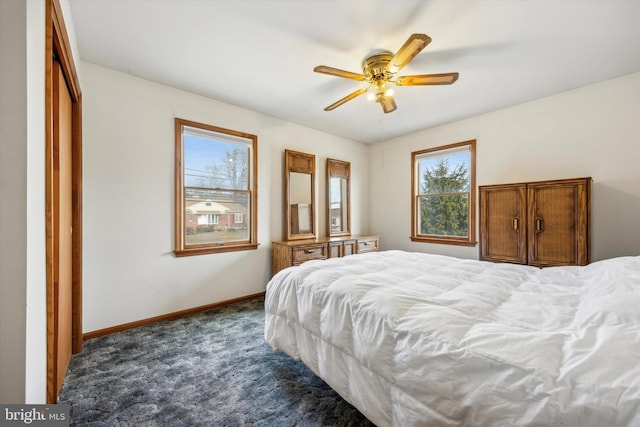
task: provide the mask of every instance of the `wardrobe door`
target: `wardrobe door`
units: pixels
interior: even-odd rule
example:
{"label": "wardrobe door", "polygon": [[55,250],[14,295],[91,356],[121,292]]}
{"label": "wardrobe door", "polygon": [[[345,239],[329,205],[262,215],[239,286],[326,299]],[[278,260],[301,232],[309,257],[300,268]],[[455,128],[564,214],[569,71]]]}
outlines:
{"label": "wardrobe door", "polygon": [[527,193],[525,184],[512,184],[510,185],[503,185],[483,186],[479,187],[480,201],[480,259],[484,260],[527,264],[526,240],[526,213]]}
{"label": "wardrobe door", "polygon": [[585,265],[589,263],[589,243],[590,179],[584,179],[568,180],[533,183],[528,185],[528,254],[529,264],[537,266],[578,265]]}

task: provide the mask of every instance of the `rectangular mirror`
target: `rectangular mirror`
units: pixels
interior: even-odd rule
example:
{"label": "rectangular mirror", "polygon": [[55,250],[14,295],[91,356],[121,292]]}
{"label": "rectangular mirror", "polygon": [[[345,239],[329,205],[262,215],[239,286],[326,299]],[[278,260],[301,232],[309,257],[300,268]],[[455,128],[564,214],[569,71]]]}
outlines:
{"label": "rectangular mirror", "polygon": [[289,150],[285,150],[285,224],[287,236],[287,240],[308,239],[316,237],[315,225],[315,155]]}
{"label": "rectangular mirror", "polygon": [[348,236],[351,234],[350,219],[350,162],[333,159],[327,159],[327,228],[329,236]]}

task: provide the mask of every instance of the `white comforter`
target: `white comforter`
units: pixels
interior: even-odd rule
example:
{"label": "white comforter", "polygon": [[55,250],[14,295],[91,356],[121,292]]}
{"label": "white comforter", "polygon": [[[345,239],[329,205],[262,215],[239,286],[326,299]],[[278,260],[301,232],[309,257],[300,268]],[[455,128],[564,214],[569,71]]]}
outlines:
{"label": "white comforter", "polygon": [[640,257],[625,257],[597,262],[585,267],[536,268],[398,251],[386,251],[305,263],[279,272],[267,285],[265,337],[273,349],[281,349],[293,357],[302,359],[311,369],[378,426],[607,426],[640,426]]}

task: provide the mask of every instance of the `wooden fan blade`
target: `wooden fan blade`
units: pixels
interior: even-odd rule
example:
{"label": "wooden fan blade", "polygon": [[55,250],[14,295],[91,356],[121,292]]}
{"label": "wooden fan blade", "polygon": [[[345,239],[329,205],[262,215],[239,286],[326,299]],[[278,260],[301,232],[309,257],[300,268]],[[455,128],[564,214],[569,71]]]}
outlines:
{"label": "wooden fan blade", "polygon": [[393,57],[387,66],[387,70],[391,73],[396,73],[407,64],[431,42],[431,38],[425,34],[412,34],[404,44]]}
{"label": "wooden fan blade", "polygon": [[340,77],[361,81],[365,80],[366,76],[362,74],[356,73],[335,68],[321,65],[314,68],[314,72],[322,73]]}
{"label": "wooden fan blade", "polygon": [[384,96],[380,101],[380,103],[382,107],[385,114],[393,111],[396,110],[397,106],[392,96]]}
{"label": "wooden fan blade", "polygon": [[367,88],[362,88],[348,95],[334,103],[330,105],[323,110],[327,111],[330,111],[347,102],[364,93],[369,89]]}
{"label": "wooden fan blade", "polygon": [[459,74],[456,72],[454,73],[431,74],[423,75],[403,76],[395,80],[395,84],[399,86],[406,86],[429,85],[448,85],[452,84],[457,81]]}

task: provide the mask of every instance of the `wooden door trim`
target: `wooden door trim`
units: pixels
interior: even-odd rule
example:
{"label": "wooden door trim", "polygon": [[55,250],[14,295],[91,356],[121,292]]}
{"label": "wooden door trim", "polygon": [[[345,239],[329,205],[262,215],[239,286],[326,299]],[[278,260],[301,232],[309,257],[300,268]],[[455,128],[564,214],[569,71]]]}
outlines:
{"label": "wooden door trim", "polygon": [[49,404],[57,402],[56,377],[56,357],[54,304],[53,291],[55,282],[57,255],[54,245],[54,223],[57,219],[54,212],[53,169],[54,130],[52,117],[54,96],[53,95],[53,61],[54,53],[60,63],[72,100],[72,225],[73,229],[72,240],[72,352],[76,353],[82,350],[82,180],[82,96],[78,78],[59,0],[46,0],[45,43],[45,212],[46,234],[46,286],[47,328],[47,386],[46,399]]}

